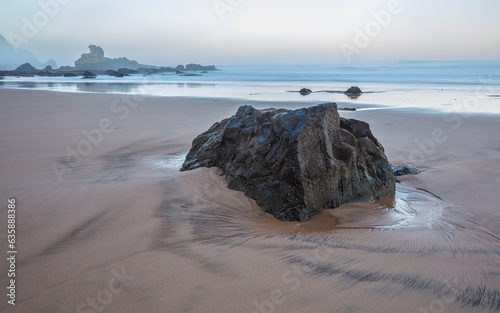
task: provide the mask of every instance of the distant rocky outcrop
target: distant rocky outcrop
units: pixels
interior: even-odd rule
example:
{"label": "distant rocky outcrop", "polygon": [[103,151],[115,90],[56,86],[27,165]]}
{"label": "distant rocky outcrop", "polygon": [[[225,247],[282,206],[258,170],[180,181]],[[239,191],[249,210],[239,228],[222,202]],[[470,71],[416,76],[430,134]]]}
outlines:
{"label": "distant rocky outcrop", "polygon": [[79,59],[74,62],[76,69],[95,70],[117,70],[120,68],[125,68],[136,69],[140,67],[145,67],[146,65],[139,64],[137,61],[131,60],[124,57],[111,59],[104,56],[104,52],[102,48],[98,46],[94,45],[89,46],[90,53],[83,53]]}
{"label": "distant rocky outcrop", "polygon": [[49,77],[56,77],[63,76],[61,72],[55,71],[51,65],[47,65],[42,71],[38,71],[36,75],[40,76]]}
{"label": "distant rocky outcrop", "polygon": [[[165,67],[141,64],[134,60],[130,60],[126,57],[114,58],[110,58],[106,57],[104,51],[101,47],[94,45],[89,45],[89,53],[83,53],[80,58],[75,61],[75,66],[62,66],[57,69],[57,64],[53,59],[49,59],[46,63],[39,62],[30,51],[17,48],[11,45],[0,34],[0,70],[4,70],[4,74],[8,76],[30,76],[39,73],[43,76],[60,76],[69,73],[74,73],[81,76],[85,70],[90,70],[99,75],[106,74],[106,70],[114,71],[112,76],[119,77],[137,73],[150,74],[173,73],[177,71],[198,72],[205,72],[219,70],[213,65],[206,66],[197,64],[178,65],[176,68],[170,67]],[[27,71],[11,70],[22,64],[29,63],[36,69],[28,73]],[[37,70],[47,66],[51,66],[50,70],[45,69],[42,71]]]}
{"label": "distant rocky outcrop", "polygon": [[31,73],[35,73],[39,71],[29,63],[24,63],[16,68],[15,71],[20,72]]}
{"label": "distant rocky outcrop", "polygon": [[185,67],[185,71],[212,71],[219,70],[213,65],[205,66],[198,64],[187,64]]}
{"label": "distant rocky outcrop", "polygon": [[89,71],[85,71],[82,78],[86,79],[95,78],[96,78],[97,75]]}
{"label": "distant rocky outcrop", "polygon": [[249,106],[241,106],[235,115],[215,124],[208,130],[195,138],[181,170],[190,170],[202,167],[218,167],[223,175],[229,188],[245,192],[247,196],[253,199],[267,212],[284,221],[305,221],[312,215],[328,208],[334,208],[348,202],[369,201],[386,197],[395,192],[395,180],[392,169],[384,153],[384,149],[371,132],[368,124],[358,120],[339,117],[336,103],[328,103],[298,110],[275,109],[259,110]]}
{"label": "distant rocky outcrop", "polygon": [[110,70],[108,70],[104,73],[109,76],[120,77],[129,76],[129,74],[125,74],[120,72],[121,71]]}
{"label": "distant rocky outcrop", "polygon": [[54,69],[58,68],[58,66],[55,60],[51,59],[48,60],[44,63],[46,64],[44,65],[49,66]]}
{"label": "distant rocky outcrop", "polygon": [[187,64],[186,66],[180,65],[176,68],[166,67],[160,67],[141,64],[134,60],[130,60],[126,57],[112,58],[105,57],[104,51],[101,47],[94,45],[89,45],[90,53],[83,53],[79,59],[74,62],[76,70],[97,70],[101,71],[112,70],[118,71],[124,74],[120,69],[125,68],[132,70],[137,70],[150,73],[173,72],[177,70],[195,71],[212,70],[218,70],[214,65],[206,66],[198,64]]}
{"label": "distant rocky outcrop", "polygon": [[118,71],[119,72],[123,74],[134,74],[138,73],[138,71],[133,69],[125,68],[119,68]]}

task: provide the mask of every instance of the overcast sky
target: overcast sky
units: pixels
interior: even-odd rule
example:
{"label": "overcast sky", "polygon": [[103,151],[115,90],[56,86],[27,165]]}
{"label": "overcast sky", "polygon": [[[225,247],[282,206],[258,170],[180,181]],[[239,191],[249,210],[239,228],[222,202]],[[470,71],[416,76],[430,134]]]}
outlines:
{"label": "overcast sky", "polygon": [[[17,40],[20,48],[30,49],[42,62],[53,57],[59,65],[71,65],[92,43],[101,46],[108,57],[126,57],[147,64],[168,66],[193,62],[218,65],[233,64],[310,64],[346,62],[346,52],[352,61],[387,59],[404,60],[427,59],[498,59],[500,55],[500,1],[494,0],[312,0],[141,0],[0,0],[0,33],[10,42]],[[388,11],[377,19],[373,12]],[[366,36],[367,41],[358,40],[357,45],[355,39],[360,36]],[[36,35],[30,27],[29,23],[35,25]],[[367,28],[369,34],[359,35],[359,29],[365,33]]]}

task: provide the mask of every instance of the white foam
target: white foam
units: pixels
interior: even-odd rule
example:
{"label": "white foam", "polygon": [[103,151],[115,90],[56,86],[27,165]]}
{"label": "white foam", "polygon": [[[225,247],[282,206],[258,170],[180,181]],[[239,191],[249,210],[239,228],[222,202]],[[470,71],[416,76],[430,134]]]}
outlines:
{"label": "white foam", "polygon": [[155,168],[162,168],[172,170],[180,170],[184,161],[186,157],[187,153],[181,153],[177,154],[173,154],[162,157],[158,157],[153,160],[149,161]]}

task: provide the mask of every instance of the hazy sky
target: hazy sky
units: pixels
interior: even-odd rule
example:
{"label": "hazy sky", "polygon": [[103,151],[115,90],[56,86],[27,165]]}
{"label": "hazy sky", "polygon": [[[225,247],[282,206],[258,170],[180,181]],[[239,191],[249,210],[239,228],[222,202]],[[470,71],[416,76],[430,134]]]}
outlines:
{"label": "hazy sky", "polygon": [[[496,0],[349,0],[158,0],[0,0],[0,32],[11,44],[16,39],[22,42],[18,47],[30,49],[43,62],[53,57],[59,65],[71,65],[92,43],[101,46],[108,57],[125,56],[145,64],[160,65],[174,65],[192,62],[221,65],[228,64],[251,64],[294,63],[309,64],[346,62],[345,53],[353,61],[381,59],[498,59],[500,55],[500,1]],[[388,11],[377,19],[373,12]],[[29,27],[30,22],[36,30]]]}

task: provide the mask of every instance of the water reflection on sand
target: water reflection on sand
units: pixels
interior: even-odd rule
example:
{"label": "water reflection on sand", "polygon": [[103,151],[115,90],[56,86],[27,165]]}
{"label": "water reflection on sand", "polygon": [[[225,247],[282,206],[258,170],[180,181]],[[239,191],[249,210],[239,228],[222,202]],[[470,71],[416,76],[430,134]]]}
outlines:
{"label": "water reflection on sand", "polygon": [[191,89],[208,88],[212,88],[217,85],[212,83],[168,82],[130,82],[132,81],[120,82],[90,81],[54,82],[34,81],[23,81],[9,80],[7,81],[1,81],[0,84],[3,88],[51,90],[67,92],[79,92],[102,93],[114,93],[137,94],[137,93],[146,94],[150,91],[155,90],[163,85],[167,88],[171,88],[174,87],[182,89],[186,88]]}

